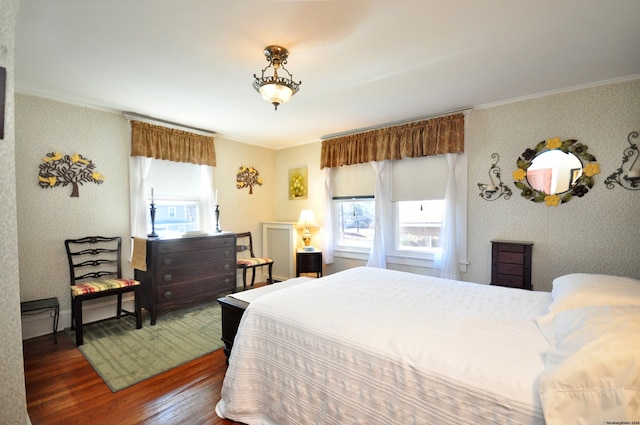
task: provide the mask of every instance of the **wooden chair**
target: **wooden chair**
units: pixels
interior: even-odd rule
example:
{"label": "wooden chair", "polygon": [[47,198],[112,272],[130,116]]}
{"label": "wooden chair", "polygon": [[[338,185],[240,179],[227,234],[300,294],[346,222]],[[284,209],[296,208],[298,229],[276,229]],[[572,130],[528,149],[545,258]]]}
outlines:
{"label": "wooden chair", "polygon": [[242,269],[243,275],[243,288],[247,290],[247,270],[252,269],[251,287],[254,285],[255,277],[255,269],[259,267],[268,266],[268,278],[267,283],[272,283],[272,267],[274,262],[273,259],[256,257],[253,250],[252,241],[252,236],[250,232],[236,233],[237,243],[236,250],[239,254],[248,250],[249,257],[246,256],[242,257],[238,256],[237,261],[237,269]]}
{"label": "wooden chair", "polygon": [[[142,321],[140,283],[134,280],[122,278],[121,259],[121,248],[122,242],[120,237],[111,237],[91,236],[78,239],[65,239],[65,245],[69,266],[71,283],[72,315],[72,327],[76,333],[76,346],[83,345],[83,320],[82,303],[87,300],[108,296],[117,295],[117,310],[115,318],[120,318],[122,314],[136,316],[136,329],[142,328]],[[133,292],[135,299],[135,312],[130,312],[122,309],[122,293]]]}

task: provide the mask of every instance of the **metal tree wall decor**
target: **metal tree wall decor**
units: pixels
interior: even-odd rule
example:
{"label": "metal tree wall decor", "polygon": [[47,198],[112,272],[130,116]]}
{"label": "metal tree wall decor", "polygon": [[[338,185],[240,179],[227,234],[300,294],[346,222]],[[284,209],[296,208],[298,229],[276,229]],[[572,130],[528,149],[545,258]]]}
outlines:
{"label": "metal tree wall decor", "polygon": [[257,185],[261,186],[263,182],[259,175],[259,171],[252,166],[247,167],[243,166],[240,166],[236,178],[236,186],[239,190],[249,186],[249,194],[253,194],[253,186]]}
{"label": "metal tree wall decor", "polygon": [[38,177],[40,187],[45,189],[54,187],[72,185],[72,191],[70,197],[79,197],[79,185],[92,182],[98,184],[103,184],[104,177],[101,173],[95,170],[95,166],[92,161],[76,153],[72,156],[68,155],[63,155],[58,152],[50,152],[39,166],[40,171]]}

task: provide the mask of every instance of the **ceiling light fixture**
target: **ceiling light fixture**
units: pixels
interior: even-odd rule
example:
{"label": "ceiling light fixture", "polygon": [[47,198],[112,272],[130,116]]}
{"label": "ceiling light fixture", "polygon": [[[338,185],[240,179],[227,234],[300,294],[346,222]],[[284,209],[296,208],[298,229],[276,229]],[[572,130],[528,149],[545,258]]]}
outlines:
{"label": "ceiling light fixture", "polygon": [[[281,103],[286,103],[294,94],[298,92],[301,81],[296,83],[293,79],[292,75],[284,66],[287,62],[288,54],[288,50],[283,47],[275,45],[269,45],[264,50],[264,54],[269,64],[262,71],[261,78],[254,74],[255,81],[253,82],[253,86],[262,96],[267,101],[273,104],[276,110]],[[278,75],[278,69],[282,69],[288,74],[289,78],[283,77]],[[265,72],[270,68],[273,68],[273,75],[269,75],[265,76]]]}

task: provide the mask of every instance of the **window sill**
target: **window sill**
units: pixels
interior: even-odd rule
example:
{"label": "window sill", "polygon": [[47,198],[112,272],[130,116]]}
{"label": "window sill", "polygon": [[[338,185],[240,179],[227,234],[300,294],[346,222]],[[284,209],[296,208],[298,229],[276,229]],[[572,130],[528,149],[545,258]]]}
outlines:
{"label": "window sill", "polygon": [[[386,262],[392,264],[404,265],[417,267],[432,268],[434,267],[434,258],[433,254],[429,254],[421,256],[406,254],[404,255],[396,253],[386,254]],[[359,260],[367,262],[369,256],[369,251],[362,251],[339,249],[334,249],[334,256],[342,258]]]}
{"label": "window sill", "polygon": [[[386,255],[386,262],[390,264],[433,269],[434,267],[434,254],[427,254],[420,256],[414,254],[412,255],[408,253],[403,255],[396,252]],[[334,249],[334,257],[364,261],[366,263],[369,257],[369,253],[370,252],[340,249]],[[460,262],[460,272],[466,272],[468,263],[464,262]]]}

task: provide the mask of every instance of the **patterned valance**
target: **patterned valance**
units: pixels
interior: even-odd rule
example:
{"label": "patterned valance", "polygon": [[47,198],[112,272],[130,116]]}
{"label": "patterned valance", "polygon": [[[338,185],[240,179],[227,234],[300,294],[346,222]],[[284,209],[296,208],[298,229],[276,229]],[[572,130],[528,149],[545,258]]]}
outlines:
{"label": "patterned valance", "polygon": [[185,131],[160,126],[138,121],[131,121],[132,137],[131,156],[141,156],[178,162],[186,162],[194,164],[216,166],[216,159],[214,141],[214,136],[206,136]]}
{"label": "patterned valance", "polygon": [[323,141],[321,149],[321,169],[327,167],[333,167],[393,159],[412,158],[449,153],[464,152],[464,114],[460,113],[447,116],[354,134]]}

